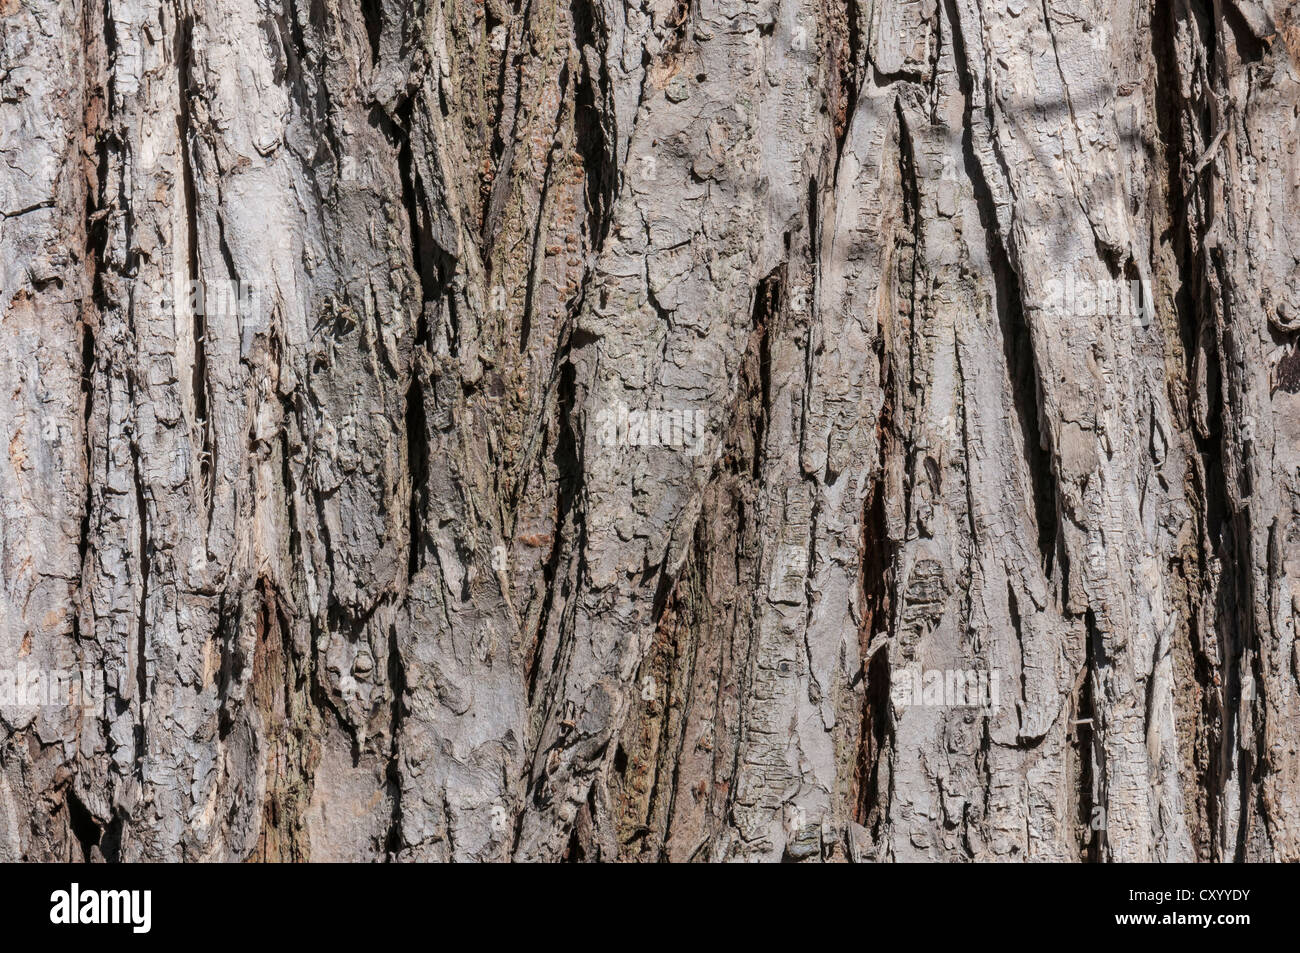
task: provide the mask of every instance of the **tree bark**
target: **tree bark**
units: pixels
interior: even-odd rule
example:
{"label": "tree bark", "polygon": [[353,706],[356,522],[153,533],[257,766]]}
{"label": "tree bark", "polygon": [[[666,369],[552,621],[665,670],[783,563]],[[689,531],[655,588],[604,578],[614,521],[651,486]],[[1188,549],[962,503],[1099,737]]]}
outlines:
{"label": "tree bark", "polygon": [[[1300,6],[1276,0],[404,0],[0,0],[0,613],[0,860],[419,860],[1300,861]],[[58,672],[86,673],[76,691],[22,692]]]}

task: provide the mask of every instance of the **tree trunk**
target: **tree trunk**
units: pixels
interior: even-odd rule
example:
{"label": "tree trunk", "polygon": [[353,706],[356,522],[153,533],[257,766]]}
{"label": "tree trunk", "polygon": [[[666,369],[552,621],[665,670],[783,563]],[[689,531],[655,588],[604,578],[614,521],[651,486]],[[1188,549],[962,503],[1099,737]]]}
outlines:
{"label": "tree trunk", "polygon": [[0,606],[0,860],[1300,860],[1300,6],[1281,0],[642,0],[0,0]]}

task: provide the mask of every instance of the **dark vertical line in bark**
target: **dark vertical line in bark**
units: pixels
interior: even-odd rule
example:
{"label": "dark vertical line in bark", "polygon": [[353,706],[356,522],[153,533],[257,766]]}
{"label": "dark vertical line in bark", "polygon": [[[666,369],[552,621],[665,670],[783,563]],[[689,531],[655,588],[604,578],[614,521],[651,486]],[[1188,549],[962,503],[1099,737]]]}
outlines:
{"label": "dark vertical line in bark", "polygon": [[1057,545],[1059,510],[1051,454],[1043,445],[1047,435],[1040,418],[1039,373],[1023,308],[1023,293],[1000,230],[991,190],[974,149],[972,118],[975,96],[965,46],[953,0],[944,0],[951,31],[960,89],[965,100],[962,135],[962,147],[965,170],[972,186],[985,236],[986,253],[993,268],[997,313],[1026,464],[1033,492],[1037,541],[1044,573],[1050,578],[1053,574]]}
{"label": "dark vertical line in bark", "polygon": [[409,503],[409,533],[408,578],[413,578],[423,565],[424,533],[424,514],[427,510],[428,498],[428,467],[430,455],[426,412],[424,406],[424,391],[420,380],[421,370],[417,368],[413,373],[411,383],[406,396],[405,420],[408,462],[411,484]]}
{"label": "dark vertical line in bark", "polygon": [[[1184,148],[1184,122],[1194,121],[1180,95],[1173,4],[1157,4],[1153,9],[1151,27],[1156,102],[1155,119],[1164,150],[1165,191],[1171,243],[1177,268],[1172,295],[1183,359],[1183,373],[1186,384],[1185,401],[1173,403],[1181,409],[1187,437],[1196,450],[1191,465],[1197,533],[1195,579],[1202,580],[1189,604],[1188,625],[1201,701],[1199,731],[1205,732],[1213,749],[1215,740],[1222,742],[1224,713],[1219,693],[1213,688],[1222,659],[1210,657],[1203,620],[1205,581],[1212,579],[1211,562],[1226,519],[1226,501],[1218,443],[1199,424],[1198,404],[1207,407],[1206,424],[1218,408],[1218,365],[1211,358],[1205,335],[1205,289],[1203,275],[1191,230],[1192,214],[1183,176],[1190,167]],[[1219,838],[1213,834],[1220,826],[1221,758],[1208,756],[1201,762],[1197,747],[1196,786],[1204,804],[1210,858],[1219,858]],[[1208,394],[1196,394],[1197,367],[1205,360]]]}
{"label": "dark vertical line in bark", "polygon": [[[281,462],[281,482],[284,494],[289,535],[288,540],[288,551],[294,567],[302,566],[302,541],[297,503],[298,485],[293,475],[289,427],[289,422],[298,420],[292,396],[277,390],[281,406],[282,419],[280,423],[279,434]],[[274,338],[276,349],[276,360],[283,375],[284,359],[283,343],[278,333]]]}
{"label": "dark vertical line in bark", "polygon": [[826,29],[821,31],[827,70],[825,92],[832,126],[836,168],[856,103],[858,88],[856,65],[861,51],[861,40],[857,0],[823,0],[821,13]]}
{"label": "dark vertical line in bark", "polygon": [[219,594],[217,608],[217,621],[214,627],[214,637],[220,641],[220,667],[217,679],[218,717],[218,739],[225,740],[235,725],[229,704],[231,687],[238,675],[237,666],[240,664],[235,650],[235,632],[237,628],[238,609],[234,611],[233,615],[226,610],[227,591],[223,588]]}
{"label": "dark vertical line in bark", "polygon": [[[1012,579],[1008,577],[1006,587],[1008,613],[1012,631],[1017,643],[1020,661],[1019,670],[1019,683],[1020,699],[1027,701],[1029,697],[1028,678],[1024,661],[1027,654],[1019,604]],[[1041,739],[1041,735],[1034,737],[1028,737],[1023,733],[1023,719],[1018,739],[1023,743],[1036,745]]]}
{"label": "dark vertical line in bark", "polygon": [[373,67],[378,64],[380,58],[382,30],[382,0],[360,0],[360,11],[363,18],[371,55],[371,66]]}
{"label": "dark vertical line in bark", "polygon": [[[687,729],[694,704],[694,691],[701,635],[712,629],[707,618],[709,606],[705,596],[705,585],[702,575],[708,559],[703,542],[703,526],[697,522],[690,561],[684,568],[682,578],[689,592],[687,602],[690,615],[689,625],[682,625],[682,630],[689,643],[685,665],[674,667],[674,680],[666,687],[665,708],[665,726],[669,726],[673,711],[677,711],[676,738],[672,753],[672,768],[667,795],[667,802],[658,848],[658,862],[668,862],[667,845],[672,831],[677,807],[677,794],[680,788],[682,764],[686,749]],[[678,676],[679,670],[682,689],[679,703],[673,706],[671,692]],[[653,816],[656,791],[652,790],[648,819]],[[668,739],[666,732],[663,747],[667,749]]]}
{"label": "dark vertical line in bark", "polygon": [[[594,343],[595,337],[572,327],[572,320],[581,308],[581,295],[571,306],[569,330],[556,356],[556,408],[559,430],[554,456],[557,478],[557,510],[553,548],[543,572],[546,583],[546,594],[528,659],[529,677],[527,699],[537,726],[544,726],[557,699],[545,694],[538,705],[537,693],[546,637],[557,601],[570,624],[576,609],[568,591],[556,593],[561,583],[560,568],[566,556],[575,561],[574,576],[580,580],[585,573],[586,527],[581,501],[583,472],[582,440],[577,428],[577,371],[572,358],[573,352]],[[539,733],[527,746],[523,775],[527,786],[526,797],[536,806],[545,803],[548,797],[546,772],[537,773],[537,762],[543,753],[544,737]],[[511,852],[519,850],[523,831],[524,812],[519,812]],[[551,675],[558,671],[565,646],[561,641],[552,657]],[[563,633],[566,619],[562,617],[555,625]],[[562,544],[562,536],[570,539],[567,545]]]}
{"label": "dark vertical line in bark", "polygon": [[[139,607],[135,627],[134,677],[138,719],[133,731],[133,748],[135,773],[138,780],[144,780],[143,764],[147,746],[145,707],[148,698],[147,655],[149,580],[151,569],[147,498],[141,461],[138,426],[138,413],[140,390],[137,386],[141,373],[141,342],[135,318],[140,302],[138,297],[129,295],[124,303],[128,334],[133,350],[132,361],[125,375],[129,413],[129,445],[138,529],[135,542],[140,585]],[[123,271],[125,275],[133,275],[136,267],[135,252],[129,250]],[[127,208],[125,226],[129,232],[131,225],[130,212]],[[110,20],[112,15],[105,4],[105,19]]]}
{"label": "dark vertical line in bark", "polygon": [[[550,623],[551,608],[555,606],[560,564],[567,549],[580,556],[585,545],[585,529],[578,517],[577,502],[582,486],[582,444],[573,425],[573,417],[577,410],[577,373],[573,360],[573,352],[594,342],[596,338],[576,328],[575,323],[584,303],[588,284],[584,279],[576,296],[569,302],[567,316],[547,387],[554,389],[556,430],[555,448],[552,454],[556,474],[555,495],[555,532],[551,542],[551,551],[542,567],[542,576],[546,583],[546,595],[538,618],[536,636],[530,649],[528,668],[528,704],[532,705],[541,663],[542,649]],[[575,538],[565,546],[565,528],[572,516],[575,521],[572,528]]]}
{"label": "dark vertical line in bark", "polygon": [[866,662],[866,682],[862,712],[861,735],[856,766],[858,790],[854,803],[854,820],[868,829],[874,842],[880,843],[883,836],[883,824],[889,809],[888,800],[881,800],[881,768],[891,756],[889,711],[892,675],[887,653],[880,650]]}
{"label": "dark vertical line in bark", "polygon": [[[894,103],[898,134],[898,150],[899,175],[903,193],[902,220],[909,229],[910,246],[907,267],[907,350],[908,367],[903,379],[909,382],[918,380],[917,355],[922,353],[921,330],[918,315],[924,305],[918,299],[924,277],[924,238],[915,147],[901,102],[896,98]],[[912,495],[915,484],[915,455],[900,441],[904,467],[903,492],[903,512],[913,514]],[[898,416],[900,432],[913,428],[911,406],[905,401],[893,409]]]}
{"label": "dark vertical line in bark", "polygon": [[[514,19],[519,29],[510,31],[502,58],[497,99],[494,109],[493,127],[489,134],[487,161],[493,174],[482,212],[480,227],[481,258],[490,266],[497,227],[511,189],[515,147],[515,136],[519,123],[527,57],[524,50],[532,51],[531,31],[533,11],[531,0],[525,0],[524,6]],[[506,125],[506,87],[511,64],[514,68],[514,89],[513,110]],[[485,17],[485,29],[489,29],[490,17]]]}
{"label": "dark vertical line in bark", "polygon": [[[522,38],[522,30],[526,23],[526,14],[514,22],[520,25],[519,30],[512,30],[513,23],[506,26],[506,41],[496,72],[497,87],[492,107],[491,129],[478,129],[480,137],[487,140],[487,161],[493,177],[491,184],[485,183],[480,187],[481,214],[480,231],[480,246],[485,269],[490,269],[492,264],[490,250],[493,238],[494,224],[490,215],[491,200],[497,179],[503,171],[508,173],[513,142],[513,129],[504,131],[502,121],[504,114],[512,50],[516,52],[514,59],[518,62],[522,59],[517,52],[517,46]],[[482,5],[483,17],[482,48],[490,66],[491,55],[490,36],[501,23],[490,3]],[[520,92],[516,83],[515,96]],[[505,155],[506,163],[500,162]],[[481,196],[485,189],[487,196]]]}
{"label": "dark vertical line in bark", "polygon": [[530,247],[533,253],[533,259],[527,272],[521,321],[519,351],[526,354],[531,331],[531,322],[538,276],[538,265],[543,259],[541,246],[545,243],[544,234],[552,176],[557,153],[560,149],[560,137],[565,121],[564,112],[568,105],[568,86],[570,79],[568,63],[561,68],[558,85],[558,95],[561,105],[556,118],[556,132],[546,156],[546,160],[538,195],[536,218],[533,225]]}
{"label": "dark vertical line in bark", "polygon": [[[604,54],[600,53],[599,77],[593,77],[585,50],[597,51],[597,41],[592,13],[593,0],[571,0],[570,8],[574,31],[574,41],[583,67],[575,91],[575,133],[577,150],[582,159],[587,207],[587,226],[589,246],[594,255],[603,247],[615,196],[616,183],[614,145],[606,133],[606,123],[601,121],[610,115],[610,82]],[[603,34],[599,40],[602,48],[608,40]],[[601,98],[598,106],[597,87]]]}
{"label": "dark vertical line in bark", "polygon": [[64,804],[67,811],[69,829],[80,846],[83,862],[90,862],[93,858],[92,850],[100,845],[102,833],[101,826],[78,797],[70,786],[65,793]]}
{"label": "dark vertical line in bark", "polygon": [[1087,734],[1090,750],[1090,763],[1093,769],[1089,775],[1092,809],[1101,808],[1103,823],[1099,834],[1089,845],[1089,857],[1099,862],[1109,859],[1109,848],[1106,835],[1106,826],[1112,806],[1109,802],[1107,787],[1108,781],[1105,754],[1105,729],[1104,719],[1107,708],[1103,694],[1101,700],[1104,704],[1098,705],[1097,689],[1102,686],[1102,672],[1111,663],[1106,654],[1103,635],[1098,628],[1092,608],[1087,608],[1084,613],[1086,658],[1085,674],[1089,715],[1092,719]]}
{"label": "dark vertical line in bark", "polygon": [[[137,516],[139,526],[137,539],[140,580],[140,600],[136,639],[135,678],[139,718],[134,732],[136,776],[143,782],[143,762],[147,747],[145,708],[148,695],[147,682],[147,648],[150,563],[147,507],[137,434],[133,434],[130,441]],[[131,406],[136,408],[136,391],[133,381],[128,390]]]}
{"label": "dark vertical line in bark", "polygon": [[889,806],[880,801],[880,769],[887,761],[889,749],[891,671],[887,651],[880,645],[874,655],[870,655],[873,639],[888,632],[892,616],[890,571],[898,548],[888,537],[885,506],[884,468],[886,433],[892,425],[892,404],[889,385],[877,430],[880,458],[879,472],[863,510],[860,559],[859,592],[862,608],[862,620],[858,635],[863,667],[855,681],[865,678],[854,778],[853,820],[870,830],[874,841],[879,842],[882,834],[881,825]]}
{"label": "dark vertical line in bark", "polygon": [[455,260],[434,241],[430,219],[430,205],[413,151],[412,130],[415,119],[413,100],[407,99],[400,105],[393,120],[379,112],[375,118],[397,151],[403,203],[407,214],[411,246],[412,264],[419,279],[421,308],[417,320],[415,343],[417,347],[429,344],[431,331],[428,325],[430,303],[443,301],[448,308],[450,347],[454,356],[458,353],[458,340],[454,298],[446,293],[449,280],[455,269]]}
{"label": "dark vertical line in bark", "polygon": [[[1221,638],[1223,709],[1225,713],[1222,777],[1226,780],[1230,772],[1230,763],[1235,757],[1238,780],[1239,812],[1233,861],[1245,860],[1251,816],[1250,808],[1257,754],[1262,748],[1260,712],[1254,712],[1255,747],[1248,747],[1239,718],[1243,688],[1242,662],[1256,646],[1259,623],[1254,610],[1254,562],[1251,551],[1253,490],[1247,444],[1239,438],[1239,423],[1230,427],[1227,422],[1241,411],[1242,383],[1231,372],[1239,347],[1228,337],[1238,322],[1233,310],[1232,278],[1219,246],[1205,248],[1202,234],[1202,262],[1206,273],[1204,311],[1217,320],[1215,344],[1218,365],[1219,399],[1217,403],[1220,425],[1213,449],[1216,454],[1215,479],[1224,489],[1221,515],[1222,537],[1218,540],[1221,563],[1219,612],[1215,623]],[[1231,441],[1235,441],[1236,462],[1224,446]],[[1235,487],[1230,471],[1236,469]]]}
{"label": "dark vertical line in bark", "polygon": [[[659,622],[655,636],[655,642],[667,641],[671,647],[664,650],[663,697],[658,737],[644,819],[647,831],[653,830],[657,841],[658,860],[662,860],[673,809],[679,777],[685,718],[690,709],[691,676],[695,651],[695,640],[689,636],[699,628],[698,593],[690,591],[692,565],[684,565],[678,585],[674,586],[665,614]],[[662,825],[654,822],[662,791],[666,786],[666,803]],[[682,664],[683,638],[688,640],[689,662]],[[656,650],[652,647],[643,661],[643,665],[651,663]],[[681,688],[680,701],[674,705],[674,691]],[[674,722],[673,711],[679,712]],[[660,778],[666,773],[666,781]]]}
{"label": "dark vertical line in bark", "polygon": [[[565,528],[572,516],[576,538],[571,545],[574,552],[581,553],[585,544],[583,524],[577,518],[577,503],[582,477],[581,445],[573,426],[573,416],[576,406],[576,370],[571,360],[573,350],[592,340],[581,331],[571,330],[556,354],[556,413],[559,426],[554,455],[557,474],[555,531],[551,551],[543,567],[545,595],[528,661],[528,704],[533,704],[539,679],[543,645],[550,622],[551,611],[556,603],[560,565],[566,548],[564,544]],[[574,304],[575,311],[581,304],[580,300]]]}
{"label": "dark vertical line in bark", "polygon": [[[1185,256],[1186,282],[1195,288],[1189,311],[1198,315],[1191,338],[1206,379],[1205,394],[1198,395],[1203,412],[1193,433],[1204,482],[1203,561],[1219,568],[1213,608],[1218,647],[1216,676],[1218,728],[1216,764],[1206,771],[1212,782],[1209,798],[1217,860],[1242,860],[1246,856],[1256,756],[1263,742],[1257,736],[1253,749],[1246,747],[1238,717],[1243,687],[1242,662],[1254,644],[1257,627],[1252,596],[1251,513],[1249,506],[1236,513],[1234,500],[1247,501],[1252,493],[1246,448],[1238,443],[1241,459],[1233,482],[1232,420],[1239,391],[1233,384],[1234,351],[1229,329],[1234,326],[1232,277],[1219,247],[1206,247],[1205,236],[1214,224],[1213,164],[1195,176],[1190,160],[1219,134],[1231,99],[1226,75],[1227,36],[1220,2],[1191,2],[1178,8],[1183,20],[1194,19],[1194,38],[1205,58],[1204,66],[1180,64],[1195,73],[1200,97],[1183,103],[1180,113],[1187,133],[1177,139],[1182,145],[1177,190],[1184,240],[1192,252]],[[1239,810],[1234,844],[1228,842],[1223,802],[1236,798]],[[1169,63],[1179,64],[1171,29]],[[1234,766],[1238,773],[1238,790],[1227,789]],[[1180,89],[1174,69],[1170,66],[1170,89]]]}
{"label": "dark vertical line in bark", "polygon": [[1258,36],[1238,7],[1235,2],[1221,2],[1214,4],[1222,13],[1221,21],[1230,29],[1235,50],[1243,66],[1260,61],[1269,51],[1270,45],[1262,36]]}
{"label": "dark vertical line in bark", "polygon": [[754,421],[753,450],[750,477],[756,481],[760,478],[764,443],[769,423],[771,392],[771,346],[770,342],[772,326],[779,311],[785,272],[784,263],[761,280],[755,294],[751,317],[752,334],[756,337],[757,359],[757,386],[758,406]]}
{"label": "dark vertical line in bark", "polygon": [[191,388],[193,395],[196,421],[201,429],[200,450],[200,476],[203,492],[203,505],[210,516],[215,488],[212,429],[210,415],[206,350],[206,296],[203,288],[195,284],[200,280],[197,192],[191,148],[191,128],[190,97],[193,86],[192,69],[193,18],[187,16],[177,22],[175,38],[179,88],[177,124],[181,158],[188,247],[187,271],[190,287],[186,292],[194,305],[193,324],[194,362],[191,372]]}
{"label": "dark vertical line in bark", "polygon": [[298,836],[301,819],[295,792],[304,788],[306,780],[291,745],[294,682],[292,670],[292,649],[275,585],[263,575],[256,583],[256,614],[253,620],[254,640],[246,702],[260,718],[261,756],[265,765],[265,792],[260,805],[260,822],[257,839],[246,859],[251,862],[299,861],[305,858]]}
{"label": "dark vertical line in bark", "polygon": [[[82,345],[80,390],[82,395],[83,447],[85,455],[85,478],[84,499],[79,528],[78,552],[82,578],[78,582],[79,597],[84,591],[90,570],[86,560],[90,549],[91,516],[93,508],[93,471],[94,451],[92,430],[95,390],[94,380],[97,346],[96,333],[108,300],[102,279],[109,232],[105,204],[105,184],[110,173],[108,141],[105,132],[108,116],[108,78],[105,73],[116,38],[111,21],[100,0],[92,0],[84,10],[83,37],[87,39],[87,101],[83,120],[85,140],[94,144],[94,152],[85,155],[85,256],[89,294],[81,306]],[[81,611],[72,611],[73,634],[77,642],[81,641]],[[95,35],[99,26],[102,46],[88,39]]]}
{"label": "dark vertical line in bark", "polygon": [[560,862],[567,863],[581,863],[585,861],[586,857],[586,852],[579,837],[579,832],[578,825],[575,824],[571,831],[570,838]]}
{"label": "dark vertical line in bark", "polygon": [[[686,729],[693,709],[696,674],[703,638],[716,637],[709,581],[713,564],[727,554],[710,552],[708,527],[722,521],[736,525],[734,534],[716,533],[713,537],[734,540],[738,549],[743,546],[743,495],[736,485],[743,480],[753,485],[759,480],[770,405],[770,342],[779,321],[788,265],[783,262],[757,283],[753,299],[750,337],[741,363],[735,399],[724,436],[722,452],[702,493],[704,503],[693,533],[691,554],[673,584],[657,640],[665,627],[672,627],[673,662],[665,688],[665,707],[645,823],[653,824],[662,786],[659,779],[666,757],[672,760],[666,795],[667,803],[658,834],[658,861],[668,861],[667,849],[677,811],[677,795],[682,785],[681,768],[686,749]],[[734,554],[737,580],[743,579],[739,551]],[[723,509],[728,502],[734,504],[734,512]]]}
{"label": "dark vertical line in bark", "polygon": [[[78,554],[82,577],[78,582],[79,588],[84,586],[84,581],[89,571],[86,561],[90,546],[91,513],[93,508],[93,462],[92,425],[94,405],[94,391],[93,378],[96,359],[96,343],[94,329],[87,315],[88,310],[99,305],[103,289],[98,288],[98,272],[104,245],[96,243],[93,248],[88,248],[88,261],[96,273],[92,281],[95,288],[91,295],[96,303],[92,306],[83,304],[82,327],[81,390],[83,403],[83,447],[85,455],[85,488],[83,505],[79,523]],[[81,642],[80,613],[73,610],[72,617],[73,634],[77,642]]]}
{"label": "dark vertical line in bark", "polygon": [[391,797],[391,812],[385,842],[386,855],[390,860],[397,857],[403,845],[401,832],[403,787],[400,767],[401,739],[405,716],[406,671],[402,659],[396,629],[390,626],[389,635],[388,677],[392,695],[390,717],[390,746],[385,774]]}
{"label": "dark vertical line in bark", "polygon": [[[772,351],[786,266],[781,264],[757,284],[752,307],[750,337],[741,363],[735,402],[725,421],[721,453],[702,492],[703,504],[695,527],[693,563],[688,565],[696,599],[690,682],[693,686],[700,651],[717,651],[710,720],[717,741],[709,761],[709,776],[698,780],[707,797],[700,839],[685,858],[692,861],[708,850],[736,802],[743,744],[749,712],[742,700],[752,696],[758,641],[752,638],[753,594],[759,585],[755,577],[754,502],[759,495],[770,408]],[[678,802],[674,792],[660,858],[678,860],[664,853],[677,825]],[[725,745],[721,743],[729,715],[735,730]],[[674,769],[673,792],[682,784],[679,767]],[[690,719],[689,702],[682,718]],[[693,785],[692,792],[703,797]]]}
{"label": "dark vertical line in bark", "polygon": [[[1103,799],[1098,796],[1098,780],[1093,769],[1098,741],[1094,720],[1097,716],[1093,698],[1092,673],[1094,669],[1092,642],[1090,637],[1085,644],[1086,663],[1074,716],[1074,749],[1079,765],[1078,787],[1080,819],[1088,833],[1081,846],[1081,859],[1095,863],[1100,861],[1106,835],[1105,815],[1096,813],[1099,807],[1104,810]],[[1098,817],[1102,822],[1099,827],[1093,827],[1094,817]]]}

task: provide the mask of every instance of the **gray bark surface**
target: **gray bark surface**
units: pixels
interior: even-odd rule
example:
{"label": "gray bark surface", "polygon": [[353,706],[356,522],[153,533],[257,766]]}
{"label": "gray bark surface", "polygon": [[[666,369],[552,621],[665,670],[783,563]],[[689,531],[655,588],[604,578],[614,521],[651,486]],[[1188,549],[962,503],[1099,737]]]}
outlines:
{"label": "gray bark surface", "polygon": [[[0,694],[0,860],[415,860],[1300,861],[1300,4],[1269,0],[0,0],[0,675],[84,671],[103,681],[88,704]],[[909,699],[906,690],[932,671],[996,676],[995,704]]]}

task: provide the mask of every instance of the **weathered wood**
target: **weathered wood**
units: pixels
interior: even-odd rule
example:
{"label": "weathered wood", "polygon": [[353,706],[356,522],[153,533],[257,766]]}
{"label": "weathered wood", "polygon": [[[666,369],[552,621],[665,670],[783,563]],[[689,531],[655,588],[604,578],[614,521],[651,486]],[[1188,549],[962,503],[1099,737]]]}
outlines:
{"label": "weathered wood", "polygon": [[[1300,7],[1274,0],[977,1],[518,0],[0,0],[0,495],[0,860],[1300,860],[1300,349]],[[85,671],[85,692],[28,699],[28,677]]]}

